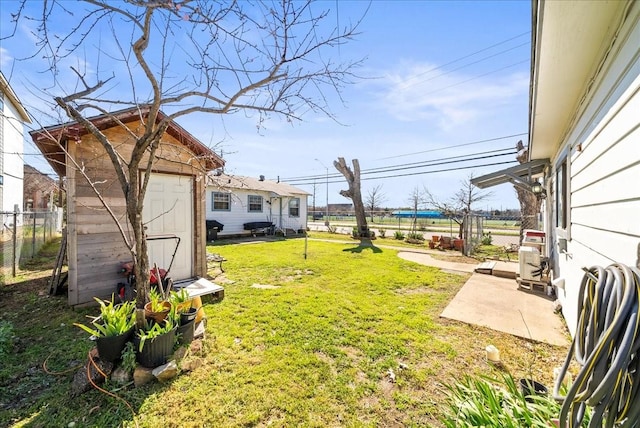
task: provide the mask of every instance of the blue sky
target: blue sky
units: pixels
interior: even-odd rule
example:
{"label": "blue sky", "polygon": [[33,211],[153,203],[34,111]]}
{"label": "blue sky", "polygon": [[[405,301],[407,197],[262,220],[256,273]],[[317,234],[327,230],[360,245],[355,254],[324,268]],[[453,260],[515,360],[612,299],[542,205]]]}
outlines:
{"label": "blue sky", "polygon": [[[412,189],[424,186],[442,201],[452,196],[469,174],[480,175],[516,164],[513,155],[450,163],[424,168],[415,167],[421,162],[495,151],[514,147],[518,139],[527,140],[530,43],[530,1],[374,1],[342,1],[321,3],[338,13],[334,20],[342,25],[358,19],[369,6],[356,39],[329,53],[333,57],[344,60],[366,58],[358,73],[363,78],[342,93],[343,104],[333,95],[330,108],[340,123],[318,114],[304,114],[302,122],[292,125],[279,117],[272,117],[258,131],[255,118],[244,114],[222,117],[196,115],[180,119],[179,123],[204,143],[224,153],[228,173],[252,176],[264,175],[269,178],[317,177],[316,194],[318,206],[325,204],[325,166],[329,168],[329,203],[349,203],[338,192],[347,186],[331,164],[339,155],[349,161],[357,157],[363,170],[398,166],[395,171],[363,175],[362,187],[364,195],[371,187],[381,185],[386,207],[406,206]],[[2,41],[0,48],[1,69],[29,112],[41,110],[35,88],[41,78],[33,61],[13,61],[29,48],[29,36]],[[474,208],[518,208],[513,186],[503,185],[493,189],[494,195]],[[25,161],[46,172],[52,172],[31,142],[25,144]],[[6,2],[1,2],[2,22],[7,23],[9,10]],[[482,167],[477,165],[508,161],[514,163]],[[300,184],[301,188],[313,193],[313,186]],[[310,182],[294,178],[297,183]]]}

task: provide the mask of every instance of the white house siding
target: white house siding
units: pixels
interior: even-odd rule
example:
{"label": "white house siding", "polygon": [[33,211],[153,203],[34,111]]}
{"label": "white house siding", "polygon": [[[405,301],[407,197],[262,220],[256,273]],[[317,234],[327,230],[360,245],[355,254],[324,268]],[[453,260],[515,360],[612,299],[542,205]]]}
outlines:
{"label": "white house siding", "polygon": [[20,210],[23,206],[23,162],[22,158],[23,148],[23,122],[18,112],[8,96],[2,91],[3,110],[0,120],[0,156],[2,156],[0,164],[0,173],[3,178],[3,183],[0,190],[1,195],[0,200],[0,211],[13,211],[16,205]]}
{"label": "white house siding", "polygon": [[[582,105],[571,128],[552,162],[549,209],[555,207],[555,170],[566,154],[569,167],[569,227],[565,230],[555,229],[555,219],[550,215],[549,222],[552,238],[549,249],[553,258],[554,277],[564,279],[564,289],[558,289],[558,294],[569,329],[573,336],[577,320],[578,295],[584,268],[596,265],[607,266],[614,262],[640,267],[640,45],[640,7],[637,3],[595,80],[589,96]],[[567,254],[558,252],[559,238],[567,238]]]}
{"label": "white house siding", "polygon": [[[258,190],[238,189],[231,188],[227,189],[220,189],[210,185],[207,189],[206,214],[206,220],[216,220],[224,225],[223,230],[218,233],[219,236],[245,234],[251,233],[243,228],[245,223],[259,221],[271,221],[278,227],[296,230],[306,228],[307,208],[307,195],[303,194],[292,196],[280,196],[274,197],[271,193]],[[219,210],[213,211],[213,192],[231,193],[231,206],[229,211]],[[263,197],[263,212],[248,212],[248,195],[258,195]],[[288,202],[293,198],[300,198],[300,214],[297,218],[289,216]]]}

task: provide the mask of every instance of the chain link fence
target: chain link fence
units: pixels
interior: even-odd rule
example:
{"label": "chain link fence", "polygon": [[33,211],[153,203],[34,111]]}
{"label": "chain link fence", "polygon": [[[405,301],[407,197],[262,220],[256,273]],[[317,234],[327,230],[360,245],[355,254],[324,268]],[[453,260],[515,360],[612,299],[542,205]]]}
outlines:
{"label": "chain link fence", "polygon": [[61,236],[63,215],[62,207],[52,211],[10,212],[1,212],[2,222],[2,228],[0,238],[2,249],[0,253],[0,284],[5,284],[17,275],[21,265],[26,261],[35,257],[42,246],[52,239]]}
{"label": "chain link fence", "polygon": [[543,226],[538,215],[518,216],[478,216],[470,215],[465,218],[465,234],[467,238],[465,242],[465,254],[471,256],[476,255],[480,252],[487,251],[499,257],[503,256],[508,259],[511,258],[510,254],[517,254],[521,242],[521,238],[524,230],[540,230]]}

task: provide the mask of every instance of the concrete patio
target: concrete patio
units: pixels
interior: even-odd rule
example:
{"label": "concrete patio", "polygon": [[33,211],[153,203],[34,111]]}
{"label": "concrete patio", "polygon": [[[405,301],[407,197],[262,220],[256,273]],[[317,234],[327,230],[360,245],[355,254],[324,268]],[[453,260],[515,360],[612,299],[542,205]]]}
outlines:
{"label": "concrete patio", "polygon": [[555,313],[553,300],[545,294],[520,290],[514,278],[519,264],[512,262],[497,262],[495,272],[498,276],[473,272],[478,264],[455,263],[435,259],[426,253],[402,251],[397,254],[403,259],[453,272],[471,273],[471,276],[441,314],[442,317],[485,327],[524,338],[559,346],[564,346],[570,344],[570,338],[561,315]]}

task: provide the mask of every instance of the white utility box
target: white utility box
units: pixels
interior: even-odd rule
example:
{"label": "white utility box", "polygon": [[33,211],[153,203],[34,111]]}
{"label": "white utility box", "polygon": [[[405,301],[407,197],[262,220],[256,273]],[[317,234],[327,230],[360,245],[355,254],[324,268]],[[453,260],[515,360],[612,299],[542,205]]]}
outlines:
{"label": "white utility box", "polygon": [[542,256],[545,256],[546,239],[546,235],[544,231],[529,229],[525,229],[523,232],[523,237],[522,241],[521,246],[528,247],[532,247],[537,248]]}
{"label": "white utility box", "polygon": [[[541,258],[538,248],[531,246],[522,246],[519,250],[519,275],[522,280],[531,281],[536,281],[540,280]],[[537,271],[537,275],[533,274]]]}

